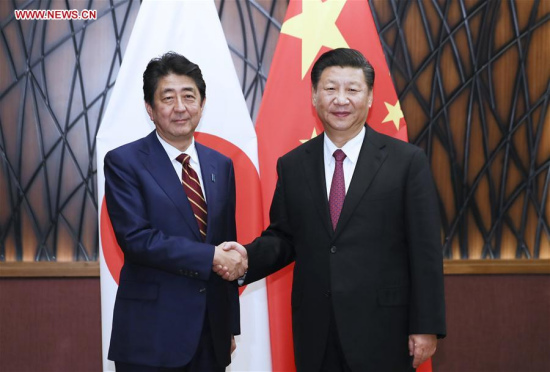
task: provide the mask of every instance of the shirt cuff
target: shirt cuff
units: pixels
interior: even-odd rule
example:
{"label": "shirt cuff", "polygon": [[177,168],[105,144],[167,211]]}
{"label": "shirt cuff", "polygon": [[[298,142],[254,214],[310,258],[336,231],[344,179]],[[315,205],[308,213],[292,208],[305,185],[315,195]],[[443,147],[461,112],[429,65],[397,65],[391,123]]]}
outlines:
{"label": "shirt cuff", "polygon": [[242,276],[237,279],[237,282],[239,286],[243,286],[244,284],[245,278],[246,280],[247,271],[245,271],[245,272]]}

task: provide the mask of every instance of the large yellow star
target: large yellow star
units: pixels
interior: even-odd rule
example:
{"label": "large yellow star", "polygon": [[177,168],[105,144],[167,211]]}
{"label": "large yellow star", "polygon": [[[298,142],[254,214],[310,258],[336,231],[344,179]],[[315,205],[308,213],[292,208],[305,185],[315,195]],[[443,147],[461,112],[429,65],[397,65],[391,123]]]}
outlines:
{"label": "large yellow star", "polygon": [[307,139],[303,139],[299,141],[303,144],[311,139],[315,138],[317,135],[316,128],[314,127],[311,137],[311,138]]}
{"label": "large yellow star", "polygon": [[400,107],[400,104],[399,99],[394,106],[386,102],[384,102],[386,107],[388,111],[388,114],[382,122],[383,123],[391,121],[393,121],[394,124],[397,130],[399,130],[399,125],[400,119],[404,117]]}
{"label": "large yellow star", "polygon": [[322,0],[302,0],[302,13],[287,20],[282,26],[281,33],[282,33],[302,39],[302,80],[312,64],[320,49],[324,46],[333,49],[343,47],[348,47],[348,45],[335,23],[347,0],[328,0],[323,2]]}

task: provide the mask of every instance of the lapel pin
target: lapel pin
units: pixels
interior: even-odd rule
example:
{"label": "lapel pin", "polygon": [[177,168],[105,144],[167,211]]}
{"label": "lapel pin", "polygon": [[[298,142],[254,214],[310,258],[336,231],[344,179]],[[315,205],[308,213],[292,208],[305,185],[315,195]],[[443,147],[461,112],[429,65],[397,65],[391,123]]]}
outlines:
{"label": "lapel pin", "polygon": [[215,182],[215,174],[211,174],[211,181],[214,182]]}

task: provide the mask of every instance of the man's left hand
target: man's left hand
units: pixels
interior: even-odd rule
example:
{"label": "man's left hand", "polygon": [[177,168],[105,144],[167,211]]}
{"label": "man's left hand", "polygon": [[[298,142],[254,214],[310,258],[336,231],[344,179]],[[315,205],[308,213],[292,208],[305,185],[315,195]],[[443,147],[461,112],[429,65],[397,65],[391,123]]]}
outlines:
{"label": "man's left hand", "polygon": [[237,346],[236,345],[235,337],[232,334],[231,341],[231,355],[234,352]]}
{"label": "man's left hand", "polygon": [[430,334],[416,334],[409,336],[409,355],[414,356],[413,363],[413,368],[418,368],[424,361],[433,356],[436,350],[437,343],[437,339],[436,335]]}

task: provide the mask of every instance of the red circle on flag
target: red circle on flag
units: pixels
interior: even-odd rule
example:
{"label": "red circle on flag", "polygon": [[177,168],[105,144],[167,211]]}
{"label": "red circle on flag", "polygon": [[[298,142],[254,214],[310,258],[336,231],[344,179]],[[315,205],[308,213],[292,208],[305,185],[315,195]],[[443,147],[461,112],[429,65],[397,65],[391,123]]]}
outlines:
{"label": "red circle on flag", "polygon": [[106,205],[105,197],[104,197],[101,204],[100,225],[101,239],[101,243],[103,255],[108,268],[111,275],[117,284],[119,284],[119,278],[124,259],[122,250],[121,249],[117,242]]}

